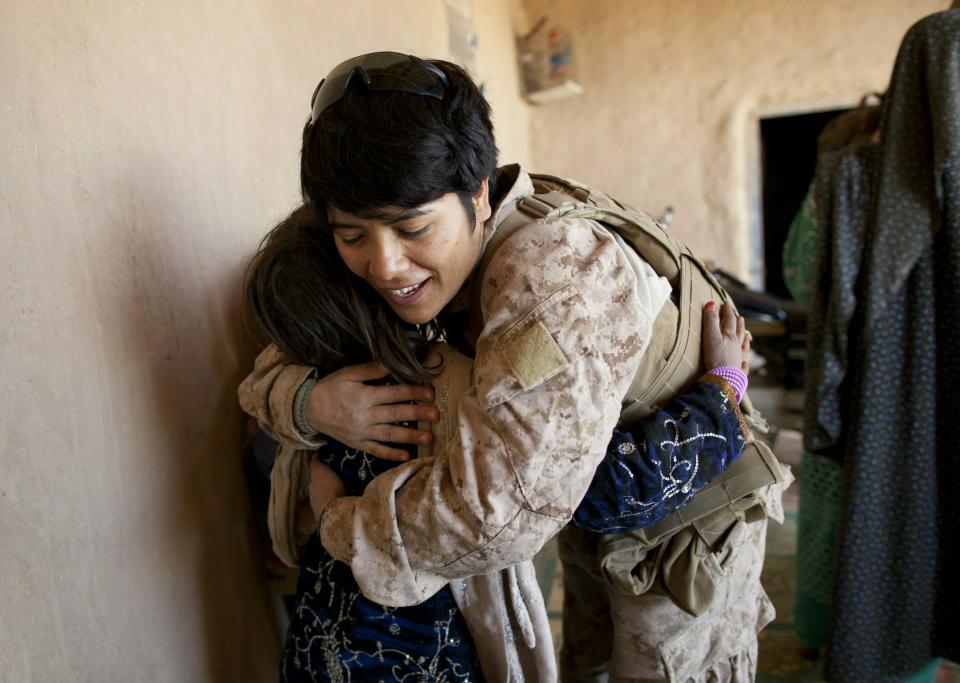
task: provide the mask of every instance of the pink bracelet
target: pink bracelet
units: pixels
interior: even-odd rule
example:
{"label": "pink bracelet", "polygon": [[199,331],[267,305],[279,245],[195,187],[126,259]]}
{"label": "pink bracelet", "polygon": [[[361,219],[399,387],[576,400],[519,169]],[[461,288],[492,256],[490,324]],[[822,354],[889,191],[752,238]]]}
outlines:
{"label": "pink bracelet", "polygon": [[746,374],[741,369],[729,366],[719,366],[708,371],[708,374],[712,374],[722,378],[728,382],[732,387],[734,391],[736,400],[738,404],[742,401],[743,397],[746,392],[748,384],[748,379]]}

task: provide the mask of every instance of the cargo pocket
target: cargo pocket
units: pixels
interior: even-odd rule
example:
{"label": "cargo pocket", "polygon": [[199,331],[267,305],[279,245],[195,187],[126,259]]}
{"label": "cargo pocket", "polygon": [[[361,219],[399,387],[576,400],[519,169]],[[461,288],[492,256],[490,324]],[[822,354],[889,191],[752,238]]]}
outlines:
{"label": "cargo pocket", "polygon": [[732,659],[755,645],[758,632],[773,619],[775,612],[771,603],[761,585],[759,576],[765,542],[765,524],[739,522],[729,529],[737,535],[727,537],[703,563],[703,569],[709,571],[715,580],[716,590],[715,601],[703,615],[688,623],[681,633],[660,643],[659,652],[670,681],[680,682],[700,676],[711,667],[724,660]]}

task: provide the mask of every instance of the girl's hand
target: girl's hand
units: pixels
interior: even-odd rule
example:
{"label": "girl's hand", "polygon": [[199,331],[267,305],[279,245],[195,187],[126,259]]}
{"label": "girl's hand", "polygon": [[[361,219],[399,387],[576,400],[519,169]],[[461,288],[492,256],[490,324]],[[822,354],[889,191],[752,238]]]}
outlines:
{"label": "girl's hand", "polygon": [[745,373],[749,373],[748,359],[750,348],[750,334],[746,331],[744,318],[736,314],[730,301],[724,303],[719,314],[716,303],[711,301],[705,305],[702,320],[702,350],[704,363],[708,371],[716,367],[725,366],[739,368]]}
{"label": "girl's hand", "polygon": [[434,399],[433,390],[428,386],[405,385],[370,385],[363,382],[385,377],[388,373],[380,364],[371,362],[365,364],[346,367],[319,380],[309,397],[307,405],[307,418],[316,430],[353,448],[359,449],[383,459],[401,461],[409,459],[407,451],[389,446],[384,442],[414,444],[428,444],[433,439],[430,433],[400,426],[394,423],[439,420],[439,413],[432,403]]}
{"label": "girl's hand", "polygon": [[310,469],[309,498],[314,517],[318,522],[322,513],[333,500],[347,495],[343,482],[335,472],[315,456],[311,458]]}

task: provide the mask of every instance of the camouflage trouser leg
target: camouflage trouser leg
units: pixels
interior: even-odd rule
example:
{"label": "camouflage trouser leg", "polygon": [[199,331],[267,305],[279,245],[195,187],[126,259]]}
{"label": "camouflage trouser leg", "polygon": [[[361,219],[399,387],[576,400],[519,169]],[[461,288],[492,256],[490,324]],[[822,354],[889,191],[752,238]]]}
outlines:
{"label": "camouflage trouser leg", "polygon": [[585,569],[581,564],[582,556],[596,558],[598,535],[586,533],[572,526],[567,526],[558,534],[558,554],[562,563],[564,599],[562,629],[562,649],[560,655],[560,680],[564,683],[606,683],[613,650],[612,632],[613,625],[606,584],[594,571]]}
{"label": "camouflage trouser leg", "polygon": [[[564,528],[559,539],[560,556],[564,564],[564,588],[573,592],[564,595],[563,649],[561,656],[561,680],[565,683],[604,681],[603,666],[607,663],[610,683],[699,683],[703,681],[732,682],[753,681],[756,671],[757,632],[773,619],[773,609],[760,583],[765,545],[766,519],[744,526],[729,556],[718,562],[705,562],[706,570],[712,572],[718,588],[714,602],[703,614],[695,617],[682,610],[658,587],[640,596],[628,596],[616,592],[599,579],[595,536],[571,527]],[[567,571],[574,578],[567,582]]]}

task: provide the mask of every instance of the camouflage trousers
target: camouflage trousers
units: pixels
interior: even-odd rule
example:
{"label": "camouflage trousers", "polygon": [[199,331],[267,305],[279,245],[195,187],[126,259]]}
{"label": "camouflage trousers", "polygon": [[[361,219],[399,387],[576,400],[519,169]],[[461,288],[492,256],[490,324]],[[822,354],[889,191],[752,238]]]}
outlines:
{"label": "camouflage trousers", "polygon": [[759,581],[763,564],[767,522],[766,518],[748,525],[734,551],[720,565],[714,566],[717,589],[714,601],[701,615],[695,617],[679,608],[658,585],[638,596],[619,594],[600,576],[597,549],[600,536],[567,525],[558,536],[559,555],[563,565],[564,595],[563,635],[560,668],[562,683],[663,683],[753,682],[756,674],[757,633],[774,618],[774,609]]}

